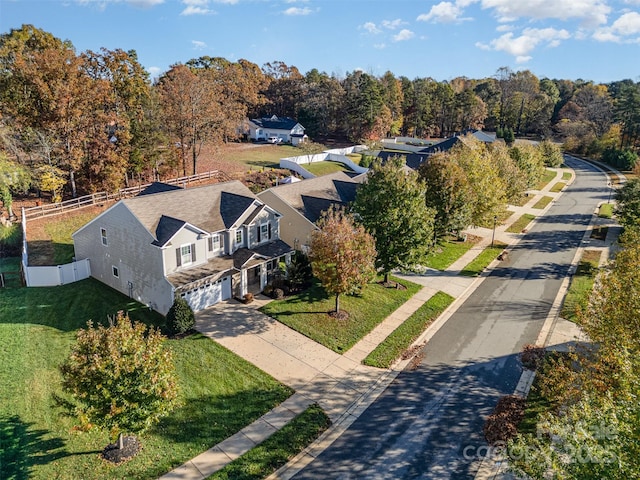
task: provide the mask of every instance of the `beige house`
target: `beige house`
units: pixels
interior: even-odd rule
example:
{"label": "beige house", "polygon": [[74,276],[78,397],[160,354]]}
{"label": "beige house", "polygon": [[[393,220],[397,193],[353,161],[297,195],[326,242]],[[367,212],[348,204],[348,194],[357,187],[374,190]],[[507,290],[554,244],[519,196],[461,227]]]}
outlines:
{"label": "beige house", "polygon": [[281,261],[289,262],[292,248],[280,238],[280,213],[260,200],[240,182],[232,181],[196,188],[163,190],[156,187],[153,192],[120,201],[74,233],[73,238],[76,259],[90,259],[91,276],[163,314],[171,307],[175,294],[184,297],[196,312],[232,296],[241,297],[249,292],[256,293],[262,290]]}
{"label": "beige house", "polygon": [[280,225],[280,237],[287,243],[297,249],[305,251],[308,247],[312,231],[317,228],[316,223],[324,212],[333,205],[340,206],[346,206],[355,200],[357,187],[365,178],[364,174],[352,177],[343,172],[334,173],[271,188],[258,194],[258,198],[281,214]]}

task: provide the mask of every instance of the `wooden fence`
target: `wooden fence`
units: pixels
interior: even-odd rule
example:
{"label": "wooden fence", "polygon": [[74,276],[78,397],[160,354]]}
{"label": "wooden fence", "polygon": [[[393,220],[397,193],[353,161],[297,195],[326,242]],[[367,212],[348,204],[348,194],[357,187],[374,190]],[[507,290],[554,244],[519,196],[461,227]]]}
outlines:
{"label": "wooden fence", "polygon": [[[47,204],[23,209],[23,214],[26,219],[33,219],[47,217],[62,214],[72,210],[102,204],[109,201],[115,201],[137,195],[151,184],[143,184],[138,186],[121,189],[115,193],[100,192],[57,203]],[[227,181],[231,179],[225,172],[215,170],[199,174],[172,179],[162,182],[172,185],[177,185],[186,188],[191,184],[207,180],[216,179],[220,181]]]}

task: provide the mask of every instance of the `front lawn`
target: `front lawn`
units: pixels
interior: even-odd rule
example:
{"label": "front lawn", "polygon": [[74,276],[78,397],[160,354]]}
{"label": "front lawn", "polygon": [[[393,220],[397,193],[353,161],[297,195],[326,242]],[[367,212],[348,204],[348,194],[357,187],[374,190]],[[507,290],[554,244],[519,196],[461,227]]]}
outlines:
{"label": "front lawn", "polygon": [[339,162],[329,161],[321,161],[319,162],[315,162],[308,164],[301,164],[301,166],[314,175],[319,176],[325,175],[341,171],[351,171],[347,166]]}
{"label": "front lawn", "polygon": [[446,269],[469,250],[470,250],[479,239],[475,237],[471,240],[464,241],[459,241],[451,239],[443,239],[438,242],[433,251],[428,257],[426,264],[423,266],[443,271]]}
{"label": "front lawn", "polygon": [[592,291],[596,275],[598,271],[601,252],[597,250],[585,250],[573,276],[568,290],[564,300],[561,315],[565,319],[575,322],[579,311],[583,311],[587,306],[590,295]]}
{"label": "front lawn", "polygon": [[212,480],[260,480],[266,478],[305,448],[330,426],[331,421],[320,407],[314,404],[270,437],[208,478]]}
{"label": "front lawn", "polygon": [[[339,353],[344,353],[389,315],[418,291],[421,287],[411,282],[403,280],[406,289],[387,288],[377,283],[367,285],[360,295],[340,295],[341,309],[349,313],[348,319],[337,319],[327,314],[335,309],[335,297],[327,294],[318,282],[304,292],[284,299],[271,302],[261,308],[261,311],[317,342]],[[394,282],[398,280],[392,277]]]}
{"label": "front lawn", "polygon": [[163,317],[92,279],[60,287],[10,288],[2,291],[0,306],[0,350],[2,357],[0,364],[0,462],[3,478],[66,479],[156,478],[233,434],[265,413],[290,395],[291,391],[266,374],[209,339],[199,334],[167,342],[174,353],[183,405],[141,437],[143,450],[136,458],[120,466],[113,466],[100,459],[100,453],[109,441],[109,433],[98,429],[83,432],[73,427],[79,422],[57,406],[55,399],[61,395],[59,366],[69,353],[77,329],[85,326],[88,319],[101,323],[119,310],[129,311],[130,318],[150,324],[163,324]]}
{"label": "front lawn", "polygon": [[379,344],[363,361],[364,364],[380,368],[388,368],[420,335],[452,302],[454,298],[443,292],[438,292],[424,304]]}
{"label": "front lawn", "polygon": [[532,220],[536,218],[535,215],[529,214],[524,214],[520,217],[506,229],[506,232],[513,233],[520,233],[530,224]]}
{"label": "front lawn", "polygon": [[494,242],[494,246],[485,248],[480,254],[460,271],[460,275],[467,276],[477,276],[492,262],[500,255],[506,245],[500,242]]}

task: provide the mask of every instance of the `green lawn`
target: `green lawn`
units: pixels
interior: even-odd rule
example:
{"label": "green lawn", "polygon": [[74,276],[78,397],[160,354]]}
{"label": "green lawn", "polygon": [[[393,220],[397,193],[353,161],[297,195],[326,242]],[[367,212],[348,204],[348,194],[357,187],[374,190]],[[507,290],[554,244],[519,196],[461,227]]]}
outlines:
{"label": "green lawn", "polygon": [[437,292],[434,296],[425,303],[396,329],[363,360],[364,364],[380,368],[388,368],[420,335],[452,302],[454,298],[443,292]]}
{"label": "green lawn", "polygon": [[577,318],[578,311],[586,308],[592,290],[596,275],[598,271],[601,252],[597,250],[585,250],[573,276],[568,290],[564,300],[561,315],[565,319],[575,322]]}
{"label": "green lawn", "polygon": [[21,267],[21,261],[19,257],[8,257],[4,258],[0,258],[0,273],[4,274],[4,281],[6,287],[20,287],[21,285],[20,275]]}
{"label": "green lawn", "polygon": [[377,283],[367,285],[360,295],[340,295],[340,308],[350,314],[346,320],[333,318],[326,313],[335,309],[335,297],[327,294],[318,282],[303,293],[282,300],[270,302],[260,310],[319,343],[339,353],[344,353],[420,289],[419,285],[404,280],[400,283],[406,286],[406,290],[385,287]]}
{"label": "green lawn", "polygon": [[280,430],[276,432],[270,437],[208,478],[218,480],[261,480],[267,477],[287,462],[318,437],[331,424],[330,420],[319,406],[312,405]]}
{"label": "green lawn", "polygon": [[604,204],[602,204],[599,208],[599,214],[598,212],[599,217],[611,219],[613,215],[613,212],[614,204],[608,203]]}
{"label": "green lawn", "polygon": [[520,233],[530,224],[532,220],[536,218],[535,215],[529,214],[524,214],[520,217],[512,224],[506,229],[506,232],[513,233]]}
{"label": "green lawn", "polygon": [[437,244],[434,250],[429,256],[425,265],[424,266],[443,271],[474,246],[474,242],[470,241],[461,242],[449,239],[444,239]]}
{"label": "green lawn", "polygon": [[544,209],[552,200],[553,202],[553,197],[548,196],[544,196],[536,202],[533,206],[533,208],[538,209]]}
{"label": "green lawn", "polygon": [[561,191],[566,185],[566,183],[564,182],[558,182],[554,184],[549,191],[553,193],[557,193]]}
{"label": "green lawn", "polygon": [[565,172],[567,171],[563,172],[562,179],[564,181],[569,181],[572,177],[572,173],[570,172]]}
{"label": "green lawn", "polygon": [[321,161],[308,164],[302,164],[301,166],[311,173],[317,176],[320,176],[341,171],[351,171],[347,166],[343,164],[338,162],[328,161]]}
{"label": "green lawn", "polygon": [[523,206],[532,198],[526,195],[520,195],[517,199],[512,199],[509,203],[510,205],[519,206]]}
{"label": "green lawn", "polygon": [[75,214],[58,218],[54,217],[48,220],[44,228],[53,243],[53,264],[58,265],[68,263],[72,261],[74,255],[73,240],[71,236],[74,232],[86,224],[98,215],[96,212],[86,213],[79,212]]}
{"label": "green lawn", "polygon": [[496,259],[503,250],[506,245],[500,242],[494,242],[494,246],[485,248],[480,254],[460,271],[460,275],[467,276],[478,276],[492,261]]}
{"label": "green lawn", "polygon": [[556,171],[546,169],[545,174],[544,173],[543,177],[536,187],[537,190],[541,190],[545,188],[547,184],[553,180],[556,176]]}
{"label": "green lawn", "polygon": [[179,340],[167,341],[174,352],[183,406],[141,437],[143,450],[136,458],[120,466],[112,466],[101,460],[99,454],[108,442],[108,432],[97,429],[81,432],[73,427],[78,422],[56,405],[56,397],[61,395],[59,367],[68,354],[77,329],[84,326],[89,319],[99,322],[119,310],[128,311],[132,319],[151,324],[162,324],[163,317],[92,279],[60,287],[14,288],[3,290],[0,305],[0,386],[0,463],[3,469],[3,478],[68,479],[156,478],[233,434],[265,413],[292,393],[289,389],[214,342],[198,334]]}
{"label": "green lawn", "polygon": [[272,145],[262,145],[247,149],[228,149],[220,153],[220,159],[223,160],[243,164],[247,169],[259,167],[268,167],[279,168],[279,163],[281,158],[293,157],[301,155],[301,149],[290,145]]}

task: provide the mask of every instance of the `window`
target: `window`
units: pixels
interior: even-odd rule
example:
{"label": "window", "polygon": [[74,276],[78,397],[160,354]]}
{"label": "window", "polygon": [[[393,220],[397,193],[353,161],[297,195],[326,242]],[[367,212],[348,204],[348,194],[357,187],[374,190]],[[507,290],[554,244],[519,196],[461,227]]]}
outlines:
{"label": "window", "polygon": [[242,230],[237,230],[236,233],[235,242],[237,245],[242,244],[243,240],[243,234]]}
{"label": "window", "polygon": [[264,224],[260,225],[260,230],[259,241],[261,241],[260,238],[263,241],[269,238],[269,228],[268,224]]}
{"label": "window", "polygon": [[212,235],[212,236],[208,238],[208,249],[210,252],[214,251],[219,250],[222,248],[222,244],[221,237],[220,235]]}
{"label": "window", "polygon": [[119,270],[116,266],[112,266],[112,273],[114,277],[119,278]]}
{"label": "window", "polygon": [[190,264],[196,260],[195,244],[187,244],[180,247],[176,248],[176,263],[178,267]]}
{"label": "window", "polygon": [[101,228],[100,230],[101,238],[101,242],[103,246],[108,246],[107,231],[105,228]]}

